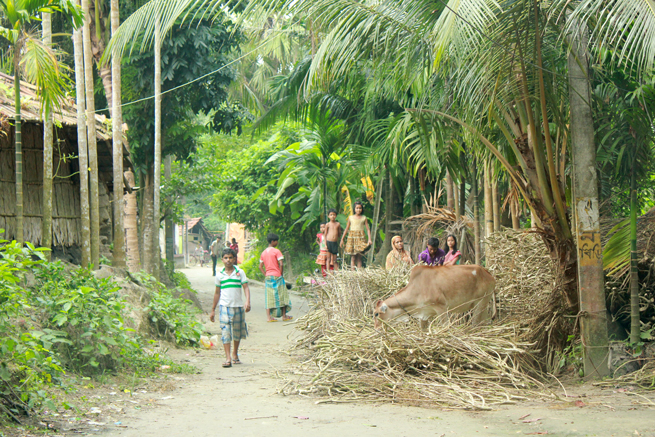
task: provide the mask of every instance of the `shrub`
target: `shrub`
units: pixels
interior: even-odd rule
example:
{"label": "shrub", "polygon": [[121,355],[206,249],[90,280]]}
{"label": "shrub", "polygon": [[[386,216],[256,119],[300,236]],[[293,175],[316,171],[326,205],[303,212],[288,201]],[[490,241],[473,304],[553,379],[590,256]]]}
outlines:
{"label": "shrub", "polygon": [[259,262],[261,251],[260,250],[252,252],[249,258],[238,266],[246,273],[247,278],[260,281],[264,281],[264,276],[261,272],[259,268]]}

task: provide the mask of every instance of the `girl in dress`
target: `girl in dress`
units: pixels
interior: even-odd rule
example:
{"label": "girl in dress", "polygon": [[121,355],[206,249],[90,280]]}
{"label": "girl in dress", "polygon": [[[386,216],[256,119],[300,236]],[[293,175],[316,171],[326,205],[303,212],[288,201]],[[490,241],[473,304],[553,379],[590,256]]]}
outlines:
{"label": "girl in dress", "polygon": [[366,216],[363,215],[363,204],[358,200],[354,205],[355,215],[349,216],[346,228],[339,244],[343,247],[343,240],[347,233],[348,237],[345,250],[345,255],[351,255],[351,267],[362,267],[362,259],[363,253],[371,244],[371,240],[370,231]]}
{"label": "girl in dress", "polygon": [[449,235],[447,238],[447,252],[444,261],[443,266],[455,265],[460,265],[461,252],[457,249],[457,238],[453,235]]}
{"label": "girl in dress", "polygon": [[404,244],[401,235],[393,236],[391,243],[392,247],[392,251],[388,255],[386,261],[386,269],[390,270],[395,267],[402,266],[411,266],[413,262],[410,255],[404,248]]}
{"label": "girl in dress", "polygon": [[316,240],[319,245],[319,254],[316,260],[316,264],[321,265],[321,272],[323,277],[327,277],[328,263],[328,257],[327,244],[325,234],[325,225],[323,222],[320,226],[320,232],[316,236]]}

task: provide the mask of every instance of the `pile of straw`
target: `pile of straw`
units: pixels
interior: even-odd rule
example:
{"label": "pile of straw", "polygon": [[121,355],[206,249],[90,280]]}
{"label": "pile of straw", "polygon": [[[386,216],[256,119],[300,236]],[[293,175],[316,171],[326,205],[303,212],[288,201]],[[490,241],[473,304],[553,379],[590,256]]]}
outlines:
{"label": "pile of straw", "polygon": [[525,319],[535,316],[545,308],[548,298],[557,285],[557,277],[555,267],[544,243],[538,234],[531,232],[519,231],[505,228],[488,236],[485,242],[487,256],[486,265],[496,280],[496,293],[498,304],[499,317],[517,320]]}
{"label": "pile of straw", "polygon": [[416,322],[388,325],[377,332],[373,327],[372,311],[374,302],[393,293],[406,284],[408,277],[407,270],[388,271],[370,268],[357,271],[340,271],[324,285],[315,289],[314,305],[308,314],[298,320],[297,325],[300,335],[293,353],[299,362],[297,368],[286,377],[281,393],[325,397],[324,401],[385,401],[469,409],[489,409],[498,404],[511,403],[530,397],[542,396],[543,385],[532,376],[533,346],[524,340],[525,332],[517,324],[505,322],[501,325],[474,326],[452,318],[432,323],[427,331],[422,331]]}

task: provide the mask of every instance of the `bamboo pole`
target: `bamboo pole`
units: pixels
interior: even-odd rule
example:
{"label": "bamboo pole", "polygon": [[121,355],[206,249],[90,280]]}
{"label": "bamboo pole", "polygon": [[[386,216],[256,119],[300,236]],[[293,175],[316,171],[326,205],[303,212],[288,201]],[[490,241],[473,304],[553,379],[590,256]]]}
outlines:
{"label": "bamboo pole", "polygon": [[484,177],[484,195],[485,199],[484,204],[485,228],[485,237],[489,236],[493,233],[494,229],[493,218],[493,200],[491,184],[490,163],[489,159],[485,160]]}
{"label": "bamboo pole", "polygon": [[500,202],[498,190],[498,183],[496,179],[492,184],[492,196],[493,218],[493,223],[495,232],[500,230],[501,223],[500,208]]}

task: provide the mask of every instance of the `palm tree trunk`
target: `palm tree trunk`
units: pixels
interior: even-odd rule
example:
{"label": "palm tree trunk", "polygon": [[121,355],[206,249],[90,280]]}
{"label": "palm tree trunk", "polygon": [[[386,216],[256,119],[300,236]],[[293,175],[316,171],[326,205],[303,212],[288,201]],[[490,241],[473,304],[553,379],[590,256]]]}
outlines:
{"label": "palm tree trunk", "polygon": [[[165,221],[165,236],[166,254],[166,258],[169,263],[171,274],[174,270],[174,235],[173,222],[170,214],[167,214]],[[170,182],[172,175],[172,155],[167,155],[164,163],[165,169],[165,173],[164,175],[166,183]],[[165,200],[169,205],[172,201],[169,197]]]}
{"label": "palm tree trunk", "polygon": [[[42,214],[41,237],[41,246],[51,249],[52,245],[52,210],[53,188],[53,116],[51,108],[45,113],[44,128],[44,138],[43,142],[44,146],[43,165],[43,201]],[[44,44],[49,47],[52,45],[51,13],[43,13],[42,18],[42,36]],[[44,254],[47,259],[51,260],[51,252],[47,250]]]}
{"label": "palm tree trunk", "polygon": [[630,273],[630,296],[631,320],[630,343],[636,345],[641,339],[640,306],[638,269],[637,246],[637,195],[636,172],[636,160],[633,158],[633,166],[631,178],[630,201],[630,236],[631,250]]}
{"label": "palm tree trunk", "polygon": [[89,166],[90,170],[90,226],[91,262],[96,270],[99,266],[99,230],[100,226],[99,207],[99,189],[98,166],[97,141],[95,119],[95,101],[94,90],[93,61],[90,31],[90,22],[93,18],[89,13],[89,0],[82,0],[82,6],[85,16],[83,31],[84,69],[85,90],[86,102],[86,116]]}
{"label": "palm tree trunk", "polygon": [[[124,195],[125,203],[124,218],[125,240],[125,246],[127,254],[127,266],[130,272],[139,272],[140,266],[138,220],[138,216],[137,195],[135,191]],[[126,171],[125,176],[127,181],[130,186],[135,186],[135,179],[132,171]],[[124,215],[122,210],[119,215]]]}
{"label": "palm tree trunk", "polygon": [[[121,268],[126,267],[125,233],[124,216],[126,206],[124,199],[124,186],[122,126],[123,122],[122,118],[121,97],[121,59],[112,58],[111,69],[111,92],[106,94],[112,98],[109,104],[112,110],[113,178],[113,209],[114,213],[113,230],[113,256],[112,265]],[[118,0],[111,0],[111,10],[110,15],[112,36],[116,33],[120,25]],[[138,244],[136,249],[138,254]]]}
{"label": "palm tree trunk", "polygon": [[458,219],[466,215],[466,206],[465,185],[466,185],[464,176],[462,174],[459,192],[459,207],[460,215]]}
{"label": "palm tree trunk", "polygon": [[161,126],[161,45],[160,24],[157,19],[155,27],[154,58],[154,90],[155,110],[154,155],[153,205],[153,250],[152,254],[153,272],[154,276],[159,278],[159,266],[161,255],[159,236],[160,222],[160,198],[161,176],[162,151]]}
{"label": "palm tree trunk", "polygon": [[367,261],[367,265],[370,266],[373,264],[374,259],[376,238],[378,229],[379,221],[380,209],[383,186],[385,178],[386,171],[383,171],[381,175],[376,188],[374,208],[372,228],[371,233],[371,237],[372,245],[369,251]]}
{"label": "palm tree trunk", "polygon": [[519,208],[516,202],[511,202],[510,205],[511,214],[512,222],[512,226],[514,230],[519,230],[520,228],[520,223],[518,213]]}
{"label": "palm tree trunk", "polygon": [[153,233],[155,228],[154,224],[153,191],[152,173],[154,169],[150,163],[146,163],[147,172],[143,177],[144,183],[142,184],[142,202],[141,227],[142,243],[141,260],[141,264],[144,270],[150,274],[154,274],[153,270],[155,262],[152,260],[154,239]]}
{"label": "palm tree trunk", "polygon": [[23,42],[22,34],[18,37],[14,46],[14,73],[15,95],[15,181],[16,193],[15,232],[15,239],[22,247],[24,240],[24,224],[23,201],[23,174],[22,139],[21,104],[20,65],[20,61]]}
{"label": "palm tree trunk", "polygon": [[500,230],[501,223],[500,210],[500,202],[498,190],[498,183],[494,180],[492,187],[492,197],[493,219],[494,231],[496,232]]}
{"label": "palm tree trunk", "polygon": [[490,162],[488,159],[485,161],[484,176],[484,195],[485,199],[484,204],[485,228],[485,237],[489,237],[493,233],[494,229],[493,218],[493,200],[491,184],[491,173]]}
{"label": "palm tree trunk", "polygon": [[[584,351],[584,364],[585,378],[600,378],[609,374],[608,359],[608,340],[607,321],[598,206],[598,189],[596,171],[596,147],[594,139],[594,126],[591,105],[591,92],[588,63],[589,56],[586,28],[578,22],[574,24],[570,39],[570,52],[568,58],[570,114],[570,126],[573,162],[572,170],[573,178],[573,202],[575,206],[577,249],[577,268],[579,303],[580,314],[586,314],[580,320],[580,329]],[[571,266],[576,267],[574,262],[570,262]]]}
{"label": "palm tree trunk", "polygon": [[449,171],[447,169],[446,174],[446,185],[447,203],[447,207],[452,211],[454,211],[455,207],[454,194],[454,186],[452,178]]}
{"label": "palm tree trunk", "polygon": [[474,232],[474,242],[475,264],[479,266],[481,262],[480,239],[480,230],[479,209],[478,184],[477,159],[473,159],[473,169],[471,191],[471,195],[473,198],[473,210]]}
{"label": "palm tree trunk", "polygon": [[[85,114],[85,99],[84,76],[83,52],[82,29],[76,29],[73,33],[76,89],[77,119],[77,135],[79,163],[80,191],[80,227],[81,253],[81,262],[83,266],[88,266],[91,261],[90,238],[91,240],[89,209],[89,185],[87,139],[87,134]],[[75,3],[79,6],[79,0]]]}

